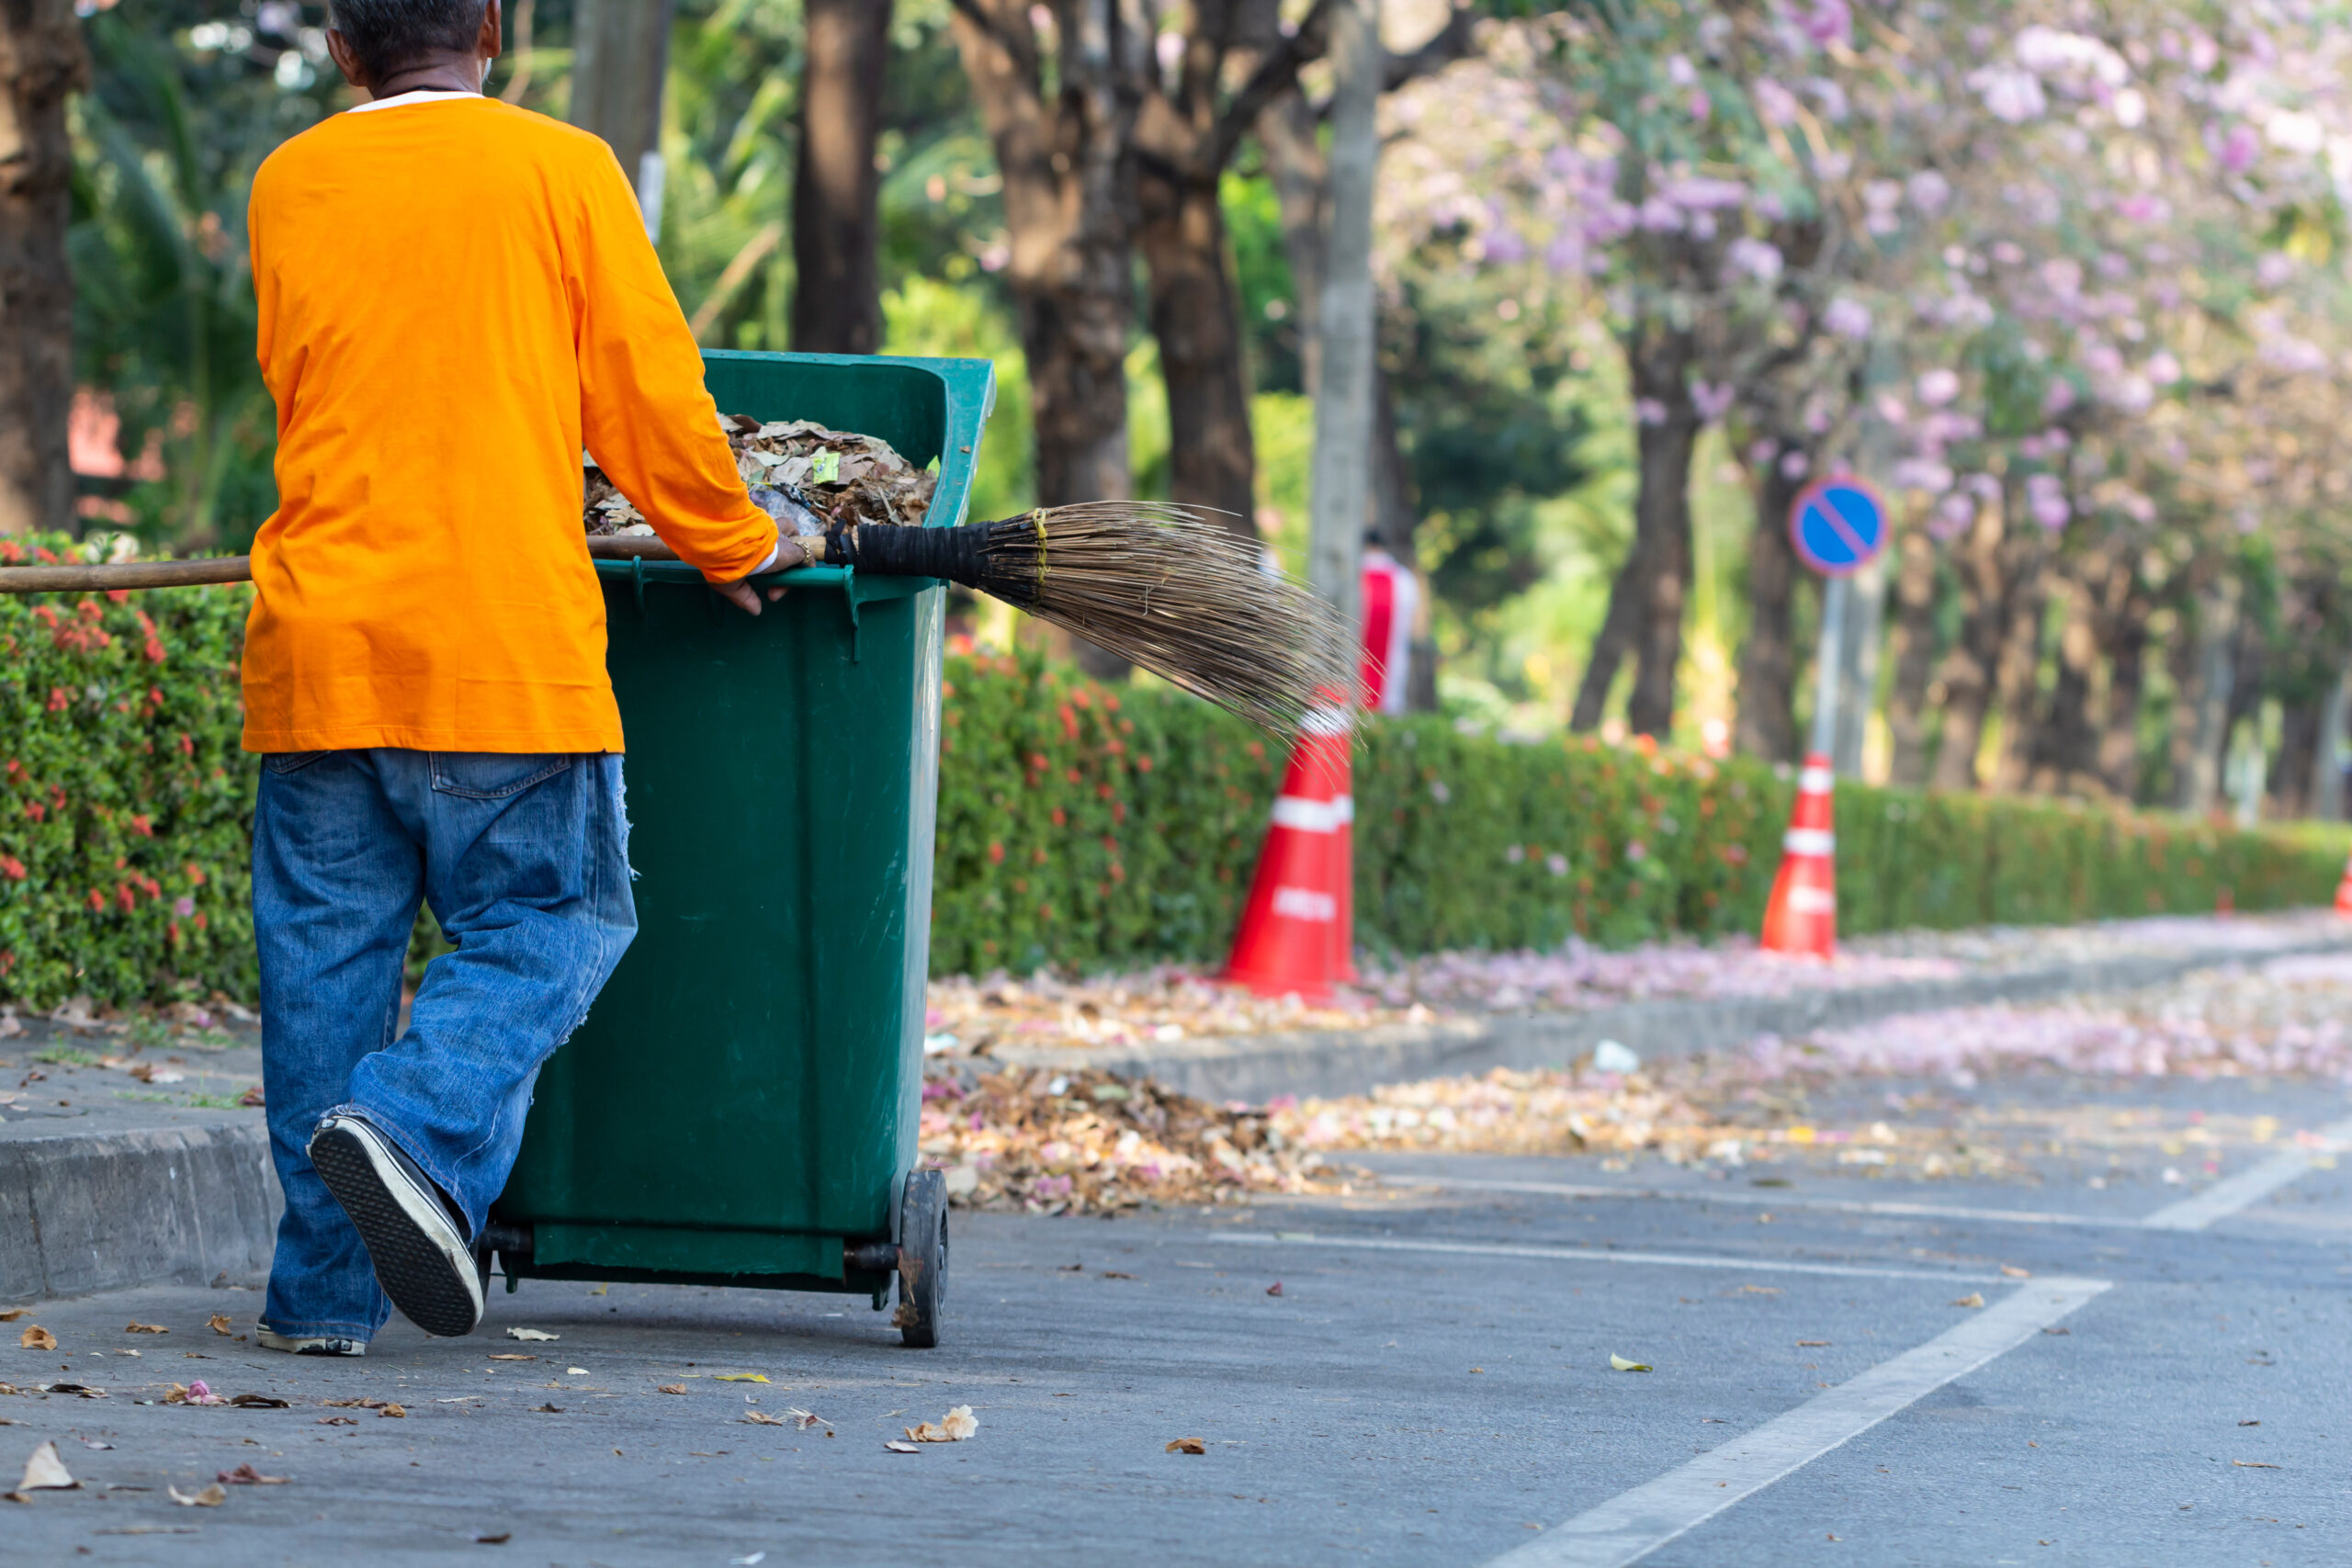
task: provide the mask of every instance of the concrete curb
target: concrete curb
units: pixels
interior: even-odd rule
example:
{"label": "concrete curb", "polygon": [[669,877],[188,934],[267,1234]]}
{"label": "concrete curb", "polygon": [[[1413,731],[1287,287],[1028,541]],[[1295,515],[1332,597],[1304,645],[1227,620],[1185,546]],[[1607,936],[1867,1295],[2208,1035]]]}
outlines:
{"label": "concrete curb", "polygon": [[269,1160],[266,1133],[257,1115],[249,1121],[160,1129],[123,1129],[102,1134],[21,1138],[0,1142],[0,1302],[37,1301],[160,1282],[204,1283],[224,1270],[239,1276],[267,1268],[281,1200]]}
{"label": "concrete curb", "polygon": [[1538,1013],[1439,1020],[1428,1024],[1198,1039],[1166,1044],[1085,1049],[1035,1046],[999,1048],[988,1060],[1011,1067],[1098,1068],[1130,1077],[1148,1077],[1200,1099],[1259,1103],[1282,1094],[1327,1097],[1364,1093],[1380,1085],[1440,1076],[1565,1065],[1611,1038],[1647,1056],[1727,1048],[1760,1033],[1794,1034],[1815,1029],[1855,1025],[1891,1015],[2000,1001],[2022,1002],[2075,991],[2124,990],[2161,984],[2190,969],[2352,950],[2352,942],[2326,941],[2258,949],[2211,949],[2121,956],[2075,964],[1775,998],[1684,998],[1645,1001],[1575,1013]]}

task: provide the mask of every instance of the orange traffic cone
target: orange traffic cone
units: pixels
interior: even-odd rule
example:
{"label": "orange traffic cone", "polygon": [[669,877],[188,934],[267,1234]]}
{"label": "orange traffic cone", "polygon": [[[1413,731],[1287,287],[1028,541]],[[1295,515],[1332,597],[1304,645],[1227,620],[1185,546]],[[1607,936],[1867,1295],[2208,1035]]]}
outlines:
{"label": "orange traffic cone", "polygon": [[1304,722],[1286,771],[1230,957],[1221,977],[1269,997],[1295,993],[1307,1001],[1328,1001],[1335,982],[1353,980],[1350,716],[1344,708],[1314,709]]}
{"label": "orange traffic cone", "polygon": [[1835,955],[1836,906],[1831,764],[1826,754],[1809,754],[1802,770],[1791,825],[1784,835],[1782,858],[1763,920],[1761,945],[1767,951],[1829,958]]}
{"label": "orange traffic cone", "polygon": [[2352,918],[2352,858],[2347,858],[2346,867],[2335,894],[2335,909],[2339,916]]}

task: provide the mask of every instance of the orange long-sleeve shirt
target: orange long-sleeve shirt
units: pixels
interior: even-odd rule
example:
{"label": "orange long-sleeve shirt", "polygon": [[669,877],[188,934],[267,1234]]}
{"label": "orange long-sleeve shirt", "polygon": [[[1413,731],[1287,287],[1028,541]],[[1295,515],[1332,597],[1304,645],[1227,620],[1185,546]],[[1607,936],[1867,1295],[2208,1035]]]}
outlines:
{"label": "orange long-sleeve shirt", "polygon": [[277,149],[256,174],[248,212],[262,368],[278,410],[277,507],[253,547],[255,590],[243,656],[244,748],[257,752],[373,747],[514,752],[622,750],[623,732],[606,673],[604,602],[582,539],[582,446],[668,542],[713,581],[733,581],[762,564],[777,541],[775,525],[751,502],[718,423],[697,352],[613,154],[590,134],[504,104],[470,96],[396,100],[338,115]]}

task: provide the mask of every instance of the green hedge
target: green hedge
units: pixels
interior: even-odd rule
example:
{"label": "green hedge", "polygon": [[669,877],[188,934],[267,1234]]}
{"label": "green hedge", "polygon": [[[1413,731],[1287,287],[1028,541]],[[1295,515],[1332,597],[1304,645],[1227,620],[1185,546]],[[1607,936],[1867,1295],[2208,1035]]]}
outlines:
{"label": "green hedge", "polygon": [[[248,838],[254,769],[238,747],[237,660],[248,590],[195,588],[104,596],[0,596],[0,997],[46,1006],[80,992],[112,1000],[254,993]],[[0,540],[0,562],[58,559],[46,545]]]}
{"label": "green hedge", "polygon": [[[78,991],[118,1001],[253,990],[245,843],[255,773],[237,746],[236,652],[248,592],[225,588],[151,592],[133,601],[0,597],[0,998],[44,1007]],[[1216,961],[1230,937],[1284,761],[1281,747],[1191,697],[1160,688],[1105,688],[1028,657],[948,660],[933,939],[935,972]],[[1417,718],[1368,726],[1355,758],[1358,939],[1375,953],[1545,946],[1575,934],[1614,946],[1676,933],[1708,936],[1757,930],[1793,792],[1787,774],[1747,761],[1718,762],[1574,738],[1522,744]],[[2344,861],[2341,830],[2298,829],[2250,832],[2041,800],[1937,795],[1840,784],[1837,802],[1843,931],[2211,911],[2225,896],[2244,911],[2326,902]]]}

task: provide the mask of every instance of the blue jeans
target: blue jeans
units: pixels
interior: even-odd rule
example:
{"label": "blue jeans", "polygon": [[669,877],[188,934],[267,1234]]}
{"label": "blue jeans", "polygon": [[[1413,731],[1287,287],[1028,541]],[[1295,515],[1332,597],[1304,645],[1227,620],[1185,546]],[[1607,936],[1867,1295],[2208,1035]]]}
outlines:
{"label": "blue jeans", "polygon": [[[357,1111],[394,1141],[445,1190],[477,1236],[514,1162],[537,1069],[578,1026],[635,933],[620,755],[449,753],[378,748],[266,756],[254,824],[253,902],[259,959],[265,1091],[273,1156],[286,1201],[261,1322],[284,1335],[370,1338],[390,1313],[360,1238],[311,1166],[305,1149],[316,1125],[329,1111]],[[421,900],[458,947],[428,965],[406,1032],[396,1035],[403,961]]]}

